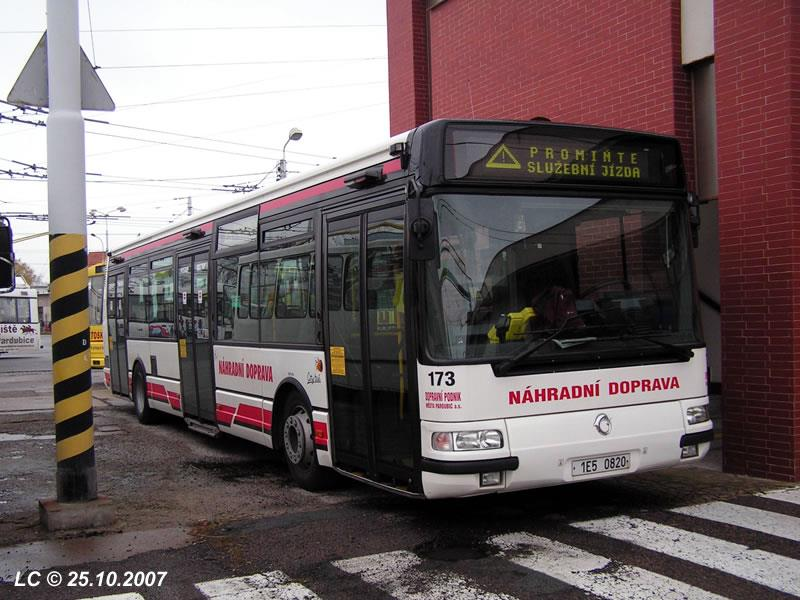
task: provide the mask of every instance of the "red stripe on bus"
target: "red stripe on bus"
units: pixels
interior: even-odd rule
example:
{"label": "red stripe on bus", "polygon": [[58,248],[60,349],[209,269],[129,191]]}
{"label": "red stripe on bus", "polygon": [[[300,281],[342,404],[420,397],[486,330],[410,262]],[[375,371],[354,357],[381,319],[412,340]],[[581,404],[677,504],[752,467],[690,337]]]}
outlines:
{"label": "red stripe on bus", "polygon": [[175,392],[167,390],[167,395],[169,403],[172,409],[179,411],[181,410],[181,395]]}
{"label": "red stripe on bus", "polygon": [[314,438],[315,446],[327,450],[328,445],[329,441],[327,424],[323,422],[319,422],[315,421],[313,424],[314,432]]}
{"label": "red stripe on bus", "polygon": [[[259,207],[259,217],[288,205],[319,195],[346,187],[345,186],[345,177],[339,177],[290,194],[263,202]],[[120,256],[126,260],[142,254],[165,246],[183,241],[186,231],[182,231],[148,243],[142,246],[123,252]],[[383,163],[383,172],[385,176],[402,170],[400,159],[394,159]],[[214,222],[209,221],[193,228],[198,229],[209,235],[213,230]]]}
{"label": "red stripe on bus", "polygon": [[147,386],[147,393],[150,399],[161,402],[168,403],[168,397],[167,392],[164,386],[160,384],[148,383]]}
{"label": "red stripe on bus", "polygon": [[272,425],[272,412],[255,406],[241,404],[238,406],[236,418],[234,422],[235,424],[262,430],[269,433]]}
{"label": "red stripe on bus", "polygon": [[[185,240],[184,236],[185,232],[179,232],[169,236],[146,244],[140,247],[124,252],[121,256],[126,259],[148,252],[167,245],[183,241]],[[213,222],[209,221],[192,229],[199,229],[208,235],[213,229]]]}
{"label": "red stripe on bus", "polygon": [[264,426],[266,432],[271,432],[272,428],[272,424],[273,414],[271,411],[264,410]]}
{"label": "red stripe on bus", "polygon": [[344,187],[344,177],[340,177],[299,191],[285,196],[267,201],[261,204],[259,210],[259,215],[262,216],[279,208],[325,193],[339,189]]}
{"label": "red stripe on bus", "polygon": [[216,419],[219,424],[224,425],[229,427],[232,423],[235,412],[235,407],[217,404],[216,409]]}
{"label": "red stripe on bus", "polygon": [[383,171],[384,175],[391,174],[402,170],[401,159],[398,158],[384,163],[383,167]]}
{"label": "red stripe on bus", "polygon": [[[308,199],[315,196],[340,189],[345,187],[345,177],[340,177],[275,199],[269,200],[261,204],[259,208],[259,217],[288,205]],[[394,159],[383,164],[383,173],[386,175],[402,170],[400,159]]]}

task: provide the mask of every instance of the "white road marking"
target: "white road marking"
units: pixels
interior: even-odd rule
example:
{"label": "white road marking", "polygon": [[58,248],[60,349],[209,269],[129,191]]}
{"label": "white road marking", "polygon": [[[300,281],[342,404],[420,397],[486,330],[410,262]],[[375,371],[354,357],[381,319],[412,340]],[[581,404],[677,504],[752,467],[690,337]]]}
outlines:
{"label": "white road marking", "polygon": [[419,568],[423,561],[413,553],[406,551],[395,551],[333,562],[334,566],[348,573],[360,576],[366,582],[376,586],[383,591],[400,600],[514,600],[513,596],[491,593],[481,589],[457,574],[439,571],[427,571]]}
{"label": "white road marking", "polygon": [[737,576],[770,588],[800,596],[800,561],[771,553],[665,525],[625,516],[611,518],[572,523],[574,527],[624,541],[683,560]]}
{"label": "white road marking", "polygon": [[518,565],[544,574],[599,597],[617,600],[658,598],[663,600],[714,599],[722,600],[723,597],[674,579],[633,566],[618,564],[603,556],[592,554],[568,545],[524,532],[517,532],[491,538],[490,543],[507,553],[505,558]]}
{"label": "white road marking", "polygon": [[677,508],[671,511],[678,513],[709,520],[728,524],[795,541],[800,541],[800,518],[794,517],[750,507],[723,502],[712,502],[704,504]]}
{"label": "white road marking", "polygon": [[761,494],[758,496],[766,498],[800,505],[800,487],[796,487],[794,488],[789,488]]}
{"label": "white road marking", "polygon": [[271,572],[235,578],[230,578],[204,582],[195,584],[196,588],[207,598],[215,600],[319,600],[318,596],[312,591],[298,583],[290,581],[287,575],[280,571]]}

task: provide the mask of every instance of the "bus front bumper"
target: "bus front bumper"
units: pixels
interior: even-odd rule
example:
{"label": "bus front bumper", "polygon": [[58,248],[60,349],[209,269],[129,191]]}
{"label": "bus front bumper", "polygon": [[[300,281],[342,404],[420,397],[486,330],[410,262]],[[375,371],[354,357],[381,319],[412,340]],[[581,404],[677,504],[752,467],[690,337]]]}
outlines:
{"label": "bus front bumper", "polygon": [[[708,421],[695,425],[687,425],[685,420],[686,408],[707,402],[707,398],[684,400],[556,414],[505,419],[506,456],[474,460],[445,460],[422,457],[422,482],[426,498],[462,497],[543,487],[611,477],[672,466],[701,459],[708,453],[713,437],[713,423]],[[601,412],[613,423],[611,432],[603,436],[593,424]],[[496,427],[498,422],[492,421],[491,426]],[[480,426],[473,422],[470,427]]]}

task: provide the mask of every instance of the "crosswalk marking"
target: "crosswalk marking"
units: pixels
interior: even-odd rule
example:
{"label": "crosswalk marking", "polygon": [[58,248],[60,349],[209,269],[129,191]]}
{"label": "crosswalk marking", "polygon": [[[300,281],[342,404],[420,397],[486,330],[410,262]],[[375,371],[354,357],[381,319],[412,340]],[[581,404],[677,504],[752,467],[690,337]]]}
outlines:
{"label": "crosswalk marking", "polygon": [[678,508],[671,510],[674,512],[749,529],[795,541],[800,541],[800,518],[792,517],[755,508],[722,502],[711,502],[704,504]]}
{"label": "crosswalk marking", "polygon": [[413,553],[406,551],[395,551],[350,559],[337,561],[333,563],[337,568],[351,574],[358,575],[366,582],[374,585],[399,600],[514,600],[513,596],[491,593],[481,589],[455,573],[425,571],[419,568],[423,561]]}
{"label": "crosswalk marking", "polygon": [[[546,575],[593,596],[616,600],[651,599],[722,600],[722,596],[678,580],[525,531],[493,536],[487,542],[499,551],[501,557],[521,567]],[[668,556],[737,577],[771,589],[800,597],[800,560],[628,515],[571,523],[572,527],[638,546]],[[412,552],[400,550],[336,561],[332,565],[399,600],[516,600],[512,595],[485,591],[474,581],[457,573],[438,570]],[[290,579],[283,571],[276,571],[196,583],[195,588],[208,600],[322,600],[314,591]],[[698,505],[675,508],[671,512],[709,521],[728,524],[757,533],[780,537],[796,542],[800,541],[800,518],[744,505],[715,501]],[[763,498],[800,505],[800,486],[759,494]],[[141,594],[131,592],[88,598],[82,600],[146,600]]]}
{"label": "crosswalk marking", "polygon": [[589,553],[577,548],[525,532],[517,532],[494,537],[489,542],[508,554],[507,559],[514,563],[557,579],[599,597],[617,600],[658,598],[666,600],[695,599],[715,600],[723,597],[679,581],[637,567],[619,564],[605,557]]}
{"label": "crosswalk marking", "polygon": [[796,487],[794,488],[789,488],[761,494],[759,496],[766,498],[800,505],[800,487]]}
{"label": "crosswalk marking", "polygon": [[669,526],[626,516],[610,518],[573,523],[574,527],[627,542],[693,563],[728,573],[773,589],[800,596],[800,561],[771,553]]}
{"label": "crosswalk marking", "polygon": [[215,580],[194,584],[196,588],[207,598],[211,600],[319,600],[318,596],[312,591],[298,583],[292,582],[283,571],[273,571],[242,577]]}

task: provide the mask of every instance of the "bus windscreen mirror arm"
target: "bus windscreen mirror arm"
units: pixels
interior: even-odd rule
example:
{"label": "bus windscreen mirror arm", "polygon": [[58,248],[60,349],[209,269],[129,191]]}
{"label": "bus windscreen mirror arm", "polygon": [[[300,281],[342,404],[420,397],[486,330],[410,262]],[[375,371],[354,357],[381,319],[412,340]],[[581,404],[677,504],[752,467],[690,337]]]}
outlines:
{"label": "bus windscreen mirror arm", "polygon": [[14,264],[13,239],[10,223],[7,218],[0,216],[0,293],[13,291],[15,284]]}
{"label": "bus windscreen mirror arm", "polygon": [[423,187],[412,178],[407,185],[409,231],[413,239],[409,243],[409,255],[412,260],[425,261],[435,258],[436,254],[437,237],[435,233],[435,216],[431,199],[422,197]]}

